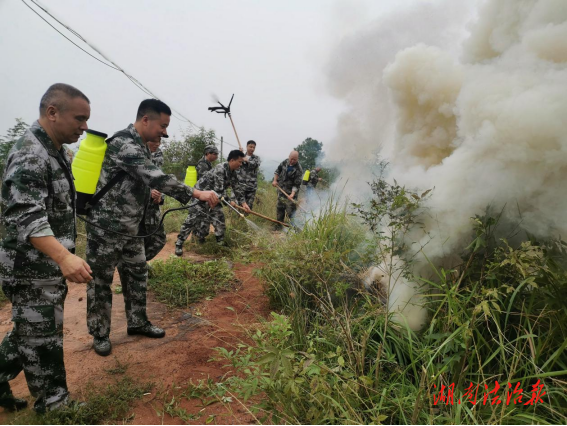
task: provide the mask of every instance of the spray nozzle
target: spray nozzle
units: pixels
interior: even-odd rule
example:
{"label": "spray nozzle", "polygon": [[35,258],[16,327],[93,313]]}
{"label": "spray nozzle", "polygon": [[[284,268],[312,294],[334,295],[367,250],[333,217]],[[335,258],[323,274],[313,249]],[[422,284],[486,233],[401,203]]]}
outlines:
{"label": "spray nozzle", "polygon": [[241,213],[228,202],[224,197],[220,197],[220,200],[223,202],[237,214],[242,218],[245,219],[245,216]]}

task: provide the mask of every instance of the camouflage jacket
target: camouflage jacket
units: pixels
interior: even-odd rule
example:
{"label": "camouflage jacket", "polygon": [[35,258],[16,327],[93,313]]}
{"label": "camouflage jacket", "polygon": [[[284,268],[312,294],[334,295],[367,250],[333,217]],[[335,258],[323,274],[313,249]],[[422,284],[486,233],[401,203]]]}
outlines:
{"label": "camouflage jacket", "polygon": [[[160,205],[164,204],[165,198],[164,194],[161,195],[161,202],[157,205],[151,197],[151,189],[150,191],[150,195],[146,209],[144,223],[148,225],[154,225],[159,223],[161,216]],[[153,163],[161,169],[164,163],[164,159],[162,151],[158,147],[157,152],[151,153],[151,159]]]}
{"label": "camouflage jacket", "polygon": [[212,164],[208,161],[206,159],[204,155],[199,161],[196,166],[197,176],[197,180],[201,179],[204,175],[206,173],[212,169],[213,168]]}
{"label": "camouflage jacket", "polygon": [[[286,159],[279,165],[275,172],[278,176],[278,184],[288,195],[295,191],[295,199],[297,199],[302,182],[303,174],[303,169],[298,161],[294,166],[289,166],[289,159]],[[278,190],[278,196],[284,198],[286,197]]]}
{"label": "camouflage jacket", "polygon": [[[151,153],[151,159],[154,164],[161,169],[163,168],[164,162],[163,152],[158,148],[155,153]],[[165,199],[165,195],[163,193],[161,196],[161,203],[159,204],[163,204]]]}
{"label": "camouflage jacket", "polygon": [[260,157],[255,155],[251,155],[248,161],[244,161],[241,167],[237,171],[238,176],[239,180],[245,191],[253,191],[257,189],[257,177],[261,162]]}
{"label": "camouflage jacket", "polygon": [[8,155],[1,191],[2,227],[2,240],[0,244],[0,278],[7,278],[42,280],[61,279],[62,275],[59,267],[51,258],[34,248],[28,238],[33,237],[54,236],[69,252],[74,252],[76,235],[75,210],[75,192],[69,159],[64,149],[57,150],[54,144],[37,120],[14,145]]}
{"label": "camouflage jacket", "polygon": [[245,202],[244,195],[240,187],[238,177],[235,171],[231,171],[228,162],[224,162],[215,166],[210,172],[205,174],[202,178],[200,178],[195,187],[200,190],[210,190],[214,191],[221,197],[227,198],[226,190],[231,187],[234,194],[229,198],[233,199],[235,198],[238,204],[242,204]]}
{"label": "camouflage jacket", "polygon": [[151,153],[151,159],[153,163],[161,169],[163,167],[164,161],[163,152],[158,148],[155,153]]}
{"label": "camouflage jacket", "polygon": [[[119,172],[123,170],[128,174],[111,188],[91,210],[88,217],[98,225],[111,230],[132,235],[136,235],[150,197],[149,187],[155,189],[172,197],[185,204],[191,200],[193,192],[191,188],[179,182],[171,175],[166,175],[151,161],[151,153],[131,123],[128,128],[109,139],[107,148],[97,188],[97,192]],[[100,236],[112,236],[112,234],[88,224],[86,230]]]}
{"label": "camouflage jacket", "polygon": [[315,188],[317,185],[319,181],[318,178],[319,180],[318,172],[314,169],[310,171],[310,177],[308,181],[307,186],[310,187]]}

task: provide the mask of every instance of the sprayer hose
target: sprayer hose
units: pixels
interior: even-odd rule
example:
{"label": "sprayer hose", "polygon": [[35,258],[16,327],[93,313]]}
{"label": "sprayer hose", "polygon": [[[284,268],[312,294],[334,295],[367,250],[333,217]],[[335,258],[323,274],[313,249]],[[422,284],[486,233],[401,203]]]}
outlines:
{"label": "sprayer hose", "polygon": [[154,231],[149,234],[145,235],[135,235],[135,236],[108,229],[97,224],[79,215],[77,217],[86,223],[90,225],[108,232],[128,238],[145,238],[149,237],[153,235],[159,231],[162,225],[166,215],[171,212],[176,211],[188,209],[193,206],[189,205],[181,207],[168,209],[164,212],[160,221],[158,225]]}

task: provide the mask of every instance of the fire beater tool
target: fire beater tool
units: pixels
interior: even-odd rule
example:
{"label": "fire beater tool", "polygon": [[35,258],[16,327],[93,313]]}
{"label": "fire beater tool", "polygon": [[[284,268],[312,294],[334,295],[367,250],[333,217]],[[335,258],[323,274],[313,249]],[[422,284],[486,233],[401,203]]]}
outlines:
{"label": "fire beater tool", "polygon": [[[250,213],[254,215],[269,221],[280,224],[286,227],[290,227],[292,225],[286,224],[288,223],[281,222],[271,218],[250,210],[249,214]],[[236,208],[240,210],[244,210],[243,208],[237,205]]]}
{"label": "fire beater tool", "polygon": [[232,101],[234,97],[234,94],[233,94],[229,103],[228,106],[225,106],[219,101],[216,102],[221,106],[209,107],[208,110],[212,111],[210,112],[215,112],[220,114],[224,114],[226,119],[227,114],[230,120],[236,137],[238,142],[239,148],[242,152],[243,149],[238,136],[234,123],[232,118],[230,109]]}
{"label": "fire beater tool", "polygon": [[290,197],[290,195],[285,192],[279,185],[276,185],[276,188],[282,192],[288,199],[294,203],[302,210],[306,213],[309,213],[302,207],[301,207],[297,201]]}

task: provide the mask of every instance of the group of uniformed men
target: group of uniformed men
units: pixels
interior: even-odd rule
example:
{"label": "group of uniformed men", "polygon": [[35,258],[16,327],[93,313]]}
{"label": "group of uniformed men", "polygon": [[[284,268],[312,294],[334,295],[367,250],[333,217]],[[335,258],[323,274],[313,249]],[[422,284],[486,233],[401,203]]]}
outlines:
{"label": "group of uniformed men", "polygon": [[[147,261],[155,256],[165,244],[165,231],[156,228],[160,223],[160,206],[164,193],[184,204],[191,203],[187,218],[180,231],[176,244],[176,255],[182,255],[183,243],[191,232],[201,241],[206,236],[212,223],[217,239],[222,244],[225,230],[224,217],[219,198],[234,205],[238,202],[247,213],[254,206],[260,158],[254,154],[256,143],[252,140],[247,143],[246,153],[236,150],[230,152],[226,162],[211,166],[219,154],[215,146],[208,146],[198,166],[198,182],[193,189],[162,172],[163,157],[158,147],[170,122],[171,110],[165,103],[155,99],[144,100],[139,106],[135,122],[109,138],[97,189],[109,187],[108,191],[88,212],[86,262],[74,254],[76,235],[76,195],[69,157],[64,145],[76,142],[86,129],[90,114],[90,101],[81,91],[67,84],[58,83],[51,86],[41,99],[39,118],[14,145],[7,158],[1,189],[2,237],[0,244],[0,276],[3,291],[12,304],[13,330],[6,335],[0,346],[0,406],[12,411],[27,407],[27,401],[13,396],[9,384],[23,369],[31,395],[36,398],[34,409],[41,412],[75,404],[69,399],[63,353],[63,310],[67,289],[66,280],[77,283],[87,283],[87,324],[95,352],[104,356],[111,353],[110,335],[112,299],[111,286],[115,269],[118,269],[124,297],[128,334],[159,338],[165,336],[165,331],[149,322],[146,311]],[[278,220],[283,221],[286,213],[291,218],[294,214],[303,172],[298,160],[298,153],[294,151],[277,169],[272,184],[280,187],[277,208]],[[228,201],[226,191],[230,186],[233,191]]]}

